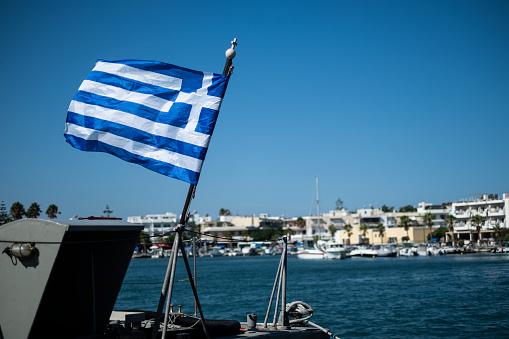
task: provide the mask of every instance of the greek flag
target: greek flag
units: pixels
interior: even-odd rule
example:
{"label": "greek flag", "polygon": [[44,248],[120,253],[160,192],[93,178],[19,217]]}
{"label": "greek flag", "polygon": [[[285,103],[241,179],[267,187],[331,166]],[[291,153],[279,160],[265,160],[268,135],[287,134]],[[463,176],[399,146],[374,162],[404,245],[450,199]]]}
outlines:
{"label": "greek flag", "polygon": [[105,152],[116,156],[126,161],[138,164],[161,174],[193,184],[197,184],[202,166],[226,88],[229,77],[219,74],[201,72],[155,61],[126,60],[114,61],[98,60],[94,68],[81,85],[69,107],[64,135],[68,143],[75,148],[85,151]]}

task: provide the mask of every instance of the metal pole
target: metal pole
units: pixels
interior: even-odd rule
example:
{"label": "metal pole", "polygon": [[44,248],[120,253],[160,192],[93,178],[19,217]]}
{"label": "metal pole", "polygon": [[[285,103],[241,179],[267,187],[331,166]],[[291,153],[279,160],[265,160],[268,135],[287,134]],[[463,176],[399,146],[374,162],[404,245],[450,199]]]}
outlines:
{"label": "metal pole", "polygon": [[[171,287],[173,286],[173,282],[176,264],[177,251],[178,247],[176,247],[177,237],[176,233],[167,269],[159,302],[154,323],[154,327],[152,329],[152,334],[151,339],[156,339],[158,333],[162,311],[166,297],[169,287],[171,280]],[[170,293],[171,294],[172,288],[171,288]]]}
{"label": "metal pole", "polygon": [[[169,291],[167,299],[165,312],[164,317],[164,324],[162,336],[163,339],[165,338],[168,324],[168,320],[170,311],[171,300],[175,274],[176,269],[176,265],[178,253],[178,243],[182,241],[178,233],[176,232],[174,242],[170,258],[171,264],[172,262],[172,267],[170,279]],[[173,248],[175,248],[175,251],[173,251]]]}
{"label": "metal pole", "polygon": [[[196,254],[197,256],[196,249],[196,237],[193,237],[193,267],[194,271],[193,273],[194,279],[194,283],[196,289],[197,287],[197,283],[196,264]],[[197,308],[196,299],[194,302],[194,315],[196,318],[197,312]]]}
{"label": "metal pole", "polygon": [[279,304],[281,292],[281,288],[282,280],[281,276],[283,267],[282,266],[284,265],[283,263],[281,267],[280,272],[280,277],[278,283],[278,287],[276,296],[276,300],[274,312],[273,321],[273,326],[276,327],[277,323],[278,314]]}
{"label": "metal pole", "polygon": [[281,256],[281,257],[277,271],[277,272],[271,295],[265,318],[263,327],[266,328],[267,328],[268,318],[270,313],[270,309],[273,301],[274,293],[275,295],[276,285],[277,285],[280,278],[281,267],[282,265],[283,260],[283,256]]}
{"label": "metal pole", "polygon": [[283,252],[284,260],[283,258],[282,277],[282,287],[281,310],[281,314],[280,325],[283,326],[288,326],[289,322],[286,309],[286,297],[287,275],[287,237],[283,237]]}
{"label": "metal pole", "polygon": [[[180,242],[180,247],[182,255],[186,268],[191,286],[194,296],[195,300],[202,322],[202,326],[205,333],[207,339],[209,338],[209,336],[205,323],[205,319],[203,315],[202,309],[199,301],[197,292],[192,274],[190,268],[185,250],[185,248],[182,242]],[[178,231],[180,236],[181,232],[183,232],[183,228],[179,228]]]}

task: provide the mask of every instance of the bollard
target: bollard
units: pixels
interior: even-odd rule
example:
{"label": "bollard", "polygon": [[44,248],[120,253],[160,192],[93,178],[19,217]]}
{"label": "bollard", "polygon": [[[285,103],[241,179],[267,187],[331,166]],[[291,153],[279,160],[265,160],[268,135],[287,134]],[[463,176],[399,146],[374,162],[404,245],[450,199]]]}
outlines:
{"label": "bollard", "polygon": [[248,314],[247,317],[247,328],[250,329],[255,329],[257,324],[257,314],[253,313],[254,314]]}

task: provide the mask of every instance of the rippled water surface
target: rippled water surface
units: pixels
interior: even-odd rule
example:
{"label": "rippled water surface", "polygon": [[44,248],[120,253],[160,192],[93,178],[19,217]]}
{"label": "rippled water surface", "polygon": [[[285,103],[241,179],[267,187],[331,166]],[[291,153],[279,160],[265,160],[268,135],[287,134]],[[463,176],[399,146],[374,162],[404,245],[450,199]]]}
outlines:
{"label": "rippled water surface", "polygon": [[[433,257],[358,258],[335,261],[321,260],[300,260],[290,255],[288,261],[288,273],[287,302],[301,300],[311,305],[314,310],[313,322],[330,329],[332,333],[342,338],[509,338],[509,255],[449,255]],[[213,319],[233,319],[244,322],[248,313],[257,313],[259,321],[263,321],[267,308],[279,261],[278,256],[261,256],[257,257],[222,257],[197,259],[197,273],[198,293],[205,317]],[[167,265],[169,259],[133,259],[114,309],[133,309],[156,310]],[[178,258],[172,304],[182,304],[184,313],[194,313],[193,298],[183,260]]]}

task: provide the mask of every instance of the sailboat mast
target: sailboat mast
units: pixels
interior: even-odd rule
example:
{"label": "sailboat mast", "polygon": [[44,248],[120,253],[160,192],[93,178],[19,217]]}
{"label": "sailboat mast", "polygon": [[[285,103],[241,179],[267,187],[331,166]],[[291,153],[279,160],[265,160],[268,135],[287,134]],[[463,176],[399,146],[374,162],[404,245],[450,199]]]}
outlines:
{"label": "sailboat mast", "polygon": [[319,198],[318,181],[318,177],[316,177],[316,192],[317,210],[317,221],[319,237],[321,237],[321,231],[320,220],[319,203]]}

